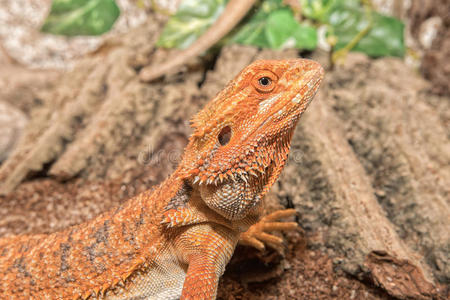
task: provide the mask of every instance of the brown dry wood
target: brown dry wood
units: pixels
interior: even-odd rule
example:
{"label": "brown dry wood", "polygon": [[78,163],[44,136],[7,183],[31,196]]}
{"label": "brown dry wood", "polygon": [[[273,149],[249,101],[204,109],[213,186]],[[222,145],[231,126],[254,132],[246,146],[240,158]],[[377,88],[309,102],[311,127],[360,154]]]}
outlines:
{"label": "brown dry wood", "polygon": [[11,63],[4,57],[0,55],[0,100],[7,102],[23,111],[28,115],[32,108],[32,107],[41,105],[42,97],[49,89],[54,89],[55,83],[60,75],[60,71],[50,70],[30,70],[18,64]]}
{"label": "brown dry wood", "polygon": [[[97,94],[102,93],[103,87],[103,79],[109,69],[108,65],[102,65],[102,67],[96,69],[84,79],[90,84],[84,84],[82,80],[80,92],[75,95],[70,92],[75,100],[65,105],[61,111],[54,113],[48,111],[42,114],[45,121],[41,118],[37,123],[41,126],[31,127],[22,140],[17,149],[0,169],[0,178],[2,181],[0,188],[0,193],[5,194],[10,192],[27,176],[30,171],[39,171],[44,164],[52,160],[63,151],[63,138],[69,139],[74,134],[76,119],[83,115],[86,109],[98,99]],[[64,93],[61,98],[65,98]],[[35,140],[38,134],[39,138]],[[32,139],[34,143],[30,143]]]}
{"label": "brown dry wood", "polygon": [[[380,286],[393,296],[400,298],[429,299],[434,294],[431,274],[421,261],[421,257],[410,250],[404,243],[397,234],[378,203],[369,179],[359,161],[344,136],[344,131],[340,121],[333,114],[322,97],[305,119],[304,128],[315,128],[304,132],[303,139],[310,141],[308,145],[315,154],[314,158],[319,161],[330,189],[335,196],[327,202],[333,212],[333,228],[329,234],[327,242],[332,245],[334,250],[345,257],[340,263],[341,267],[356,275],[367,276],[376,284]],[[382,256],[386,259],[373,259]]]}
{"label": "brown dry wood", "polygon": [[8,156],[10,151],[14,149],[15,145],[20,137],[27,122],[27,119],[24,113],[16,108],[7,103],[0,100],[0,128],[3,128],[0,132],[0,162],[4,160]]}
{"label": "brown dry wood", "polygon": [[[133,68],[129,63],[136,54],[145,49],[142,39],[135,43],[130,33],[130,40],[125,39],[126,47],[115,46],[105,54],[96,55],[85,59],[73,70],[62,77],[57,88],[51,93],[45,96],[47,105],[31,121],[27,131],[16,149],[5,163],[0,166],[0,194],[8,194],[25,178],[32,172],[41,170],[45,164],[57,159],[66,148],[66,144],[70,144],[67,150],[51,171],[53,175],[61,179],[67,179],[77,174],[89,164],[90,154],[94,155],[100,151],[104,151],[104,145],[121,125],[121,121],[113,115],[131,110],[124,98],[130,98],[129,87],[134,85],[135,91],[131,97],[141,89],[140,95],[147,95],[148,91],[141,90],[147,88],[139,83]],[[154,19],[145,29],[141,27],[141,31],[150,32],[159,30],[162,25]],[[105,131],[98,135],[99,128],[108,128],[111,132]],[[92,114],[98,110],[102,110],[103,114]],[[133,34],[144,36],[139,30]],[[98,146],[85,148],[87,144]],[[130,129],[118,129],[122,132]],[[117,149],[112,142],[111,147]],[[81,157],[79,149],[83,149]],[[147,120],[137,120],[142,123]],[[76,139],[76,143],[69,142]],[[149,43],[155,43],[155,39]]]}
{"label": "brown dry wood", "polygon": [[[346,138],[350,140],[356,154],[370,175],[379,200],[392,223],[396,225],[397,231],[411,248],[423,254],[428,264],[436,267],[435,275],[443,282],[449,282],[450,218],[449,199],[450,191],[450,142],[448,138],[448,125],[427,102],[427,98],[421,91],[429,87],[426,83],[396,59],[370,62],[365,56],[354,55],[352,61],[336,71],[335,79],[341,82],[342,86],[331,89],[325,98],[331,100],[346,129]],[[380,77],[383,72],[391,74],[391,79]],[[358,76],[351,76],[352,72],[366,70]],[[444,103],[449,99],[441,99]]]}

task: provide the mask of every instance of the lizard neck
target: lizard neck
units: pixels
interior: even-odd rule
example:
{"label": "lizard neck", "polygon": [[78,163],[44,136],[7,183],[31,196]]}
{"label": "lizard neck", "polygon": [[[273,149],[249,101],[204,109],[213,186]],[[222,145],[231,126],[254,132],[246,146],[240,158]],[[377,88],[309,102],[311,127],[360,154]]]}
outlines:
{"label": "lizard neck", "polygon": [[[246,216],[238,220],[229,218],[218,212],[209,206],[202,192],[202,186],[191,182],[184,178],[185,171],[181,165],[171,177],[177,184],[177,191],[169,200],[163,211],[163,218],[161,223],[166,230],[163,232],[172,232],[181,227],[203,223],[208,223],[221,225],[233,231],[240,232],[244,232],[260,218],[263,208],[262,202],[260,202],[247,212]],[[219,188],[219,186],[213,184],[208,187],[214,190]],[[165,184],[173,185],[173,182],[169,179]]]}

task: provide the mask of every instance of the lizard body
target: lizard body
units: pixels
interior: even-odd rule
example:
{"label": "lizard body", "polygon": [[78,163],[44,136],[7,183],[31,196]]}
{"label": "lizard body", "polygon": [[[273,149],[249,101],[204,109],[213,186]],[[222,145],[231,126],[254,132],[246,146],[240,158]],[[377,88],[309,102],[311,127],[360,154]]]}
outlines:
{"label": "lizard body", "polygon": [[[323,70],[317,62],[301,59],[274,61],[257,61],[246,68],[193,118],[192,123],[194,130],[179,165],[172,175],[152,191],[147,191],[129,200],[122,205],[87,222],[49,235],[16,236],[0,239],[0,299],[7,299],[184,299],[215,299],[218,282],[242,233],[249,243],[259,247],[262,241],[276,241],[275,237],[267,234],[263,230],[288,228],[292,225],[274,221],[277,217],[292,214],[292,210],[265,217],[258,223],[262,213],[262,198],[279,175],[287,159],[291,138],[297,122],[316,92],[323,76]],[[259,228],[263,228],[256,235],[248,236]]]}

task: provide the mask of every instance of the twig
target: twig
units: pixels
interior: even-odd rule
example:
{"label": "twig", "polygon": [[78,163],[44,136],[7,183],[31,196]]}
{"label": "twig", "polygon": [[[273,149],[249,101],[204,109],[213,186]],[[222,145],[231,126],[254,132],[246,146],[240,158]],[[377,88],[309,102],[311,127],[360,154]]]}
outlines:
{"label": "twig", "polygon": [[234,28],[244,16],[245,16],[256,0],[230,0],[222,14],[216,22],[197,40],[188,48],[169,56],[166,61],[160,64],[153,64],[143,68],[140,73],[140,77],[141,81],[148,82],[154,80],[179,68],[185,64],[191,59],[199,55],[208,49],[216,43]]}

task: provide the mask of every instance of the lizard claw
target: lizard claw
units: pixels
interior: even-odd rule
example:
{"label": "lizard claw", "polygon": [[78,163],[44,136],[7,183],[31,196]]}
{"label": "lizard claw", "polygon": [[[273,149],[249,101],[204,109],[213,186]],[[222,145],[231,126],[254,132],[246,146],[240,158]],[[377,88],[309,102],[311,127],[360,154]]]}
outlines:
{"label": "lizard claw", "polygon": [[242,233],[239,242],[244,245],[251,246],[261,251],[264,251],[266,244],[281,253],[283,252],[283,239],[275,235],[266,232],[277,231],[287,231],[296,229],[299,225],[295,222],[282,222],[278,220],[280,219],[296,215],[296,209],[287,209],[283,210],[278,210],[265,216],[258,222],[250,227],[246,232]]}

